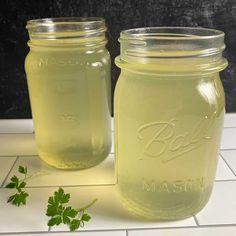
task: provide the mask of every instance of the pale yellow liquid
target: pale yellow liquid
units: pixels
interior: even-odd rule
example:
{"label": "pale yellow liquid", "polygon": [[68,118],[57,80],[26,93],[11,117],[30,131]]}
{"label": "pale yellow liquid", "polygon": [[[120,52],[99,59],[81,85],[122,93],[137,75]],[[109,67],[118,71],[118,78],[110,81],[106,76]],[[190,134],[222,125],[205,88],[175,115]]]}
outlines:
{"label": "pale yellow liquid", "polygon": [[[220,140],[224,114],[224,92],[218,74],[210,74],[206,76],[159,76],[138,73],[142,69],[139,64],[133,72],[123,69],[117,84],[115,94],[115,136],[116,170],[118,191],[121,195],[123,204],[135,215],[149,219],[170,220],[185,218],[190,216],[202,209],[207,202],[211,193],[217,165]],[[173,72],[175,68],[173,64],[170,68]]]}
{"label": "pale yellow liquid", "polygon": [[110,103],[110,58],[105,48],[99,48],[87,50],[83,49],[73,48],[48,49],[47,47],[34,47],[28,55],[26,59],[25,65],[35,129],[36,139],[39,156],[47,163],[55,167],[65,169],[81,169],[90,167],[96,165],[106,158],[110,151],[111,143],[111,133],[110,120],[111,116]]}

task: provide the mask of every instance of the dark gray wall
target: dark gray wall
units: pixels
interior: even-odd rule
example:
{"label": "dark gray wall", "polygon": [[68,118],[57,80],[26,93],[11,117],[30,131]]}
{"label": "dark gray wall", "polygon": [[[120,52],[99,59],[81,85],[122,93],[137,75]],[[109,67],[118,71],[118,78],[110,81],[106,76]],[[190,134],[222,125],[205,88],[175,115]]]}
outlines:
{"label": "dark gray wall", "polygon": [[[236,112],[236,0],[211,0],[213,1],[193,0],[114,0],[11,0],[7,1],[1,0],[0,15],[0,118],[22,118],[31,117],[27,88],[24,70],[24,59],[28,51],[26,43],[28,39],[27,33],[25,29],[25,24],[27,20],[36,18],[70,16],[99,16],[103,17],[107,20],[109,41],[108,48],[112,56],[112,61],[119,52],[119,45],[117,41],[120,31],[128,28],[148,26],[197,26],[215,28],[225,31],[226,35],[226,47],[225,55],[229,62],[229,66],[225,71],[221,73],[221,77],[226,94],[226,106],[227,112]],[[112,79],[113,89],[118,76],[119,70],[112,64]]]}

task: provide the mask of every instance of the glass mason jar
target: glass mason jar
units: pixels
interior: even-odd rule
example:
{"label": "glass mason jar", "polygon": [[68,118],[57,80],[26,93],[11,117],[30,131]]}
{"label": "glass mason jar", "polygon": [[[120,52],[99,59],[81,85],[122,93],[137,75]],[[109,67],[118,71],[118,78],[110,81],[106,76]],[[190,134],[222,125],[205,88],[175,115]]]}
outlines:
{"label": "glass mason jar", "polygon": [[179,219],[188,217],[202,209],[207,202],[211,193],[215,176],[225,110],[224,93],[218,72],[222,70],[227,66],[226,60],[221,55],[225,47],[224,42],[224,33],[218,30],[199,28],[182,28],[154,27],[125,30],[120,34],[121,54],[116,59],[116,63],[122,70],[115,91],[115,147],[117,184],[124,206],[134,214],[148,219],[171,220]]}
{"label": "glass mason jar", "polygon": [[61,169],[81,169],[90,167],[96,165],[106,158],[110,151],[111,143],[111,129],[110,120],[111,118],[110,57],[105,45],[107,41],[105,35],[106,28],[104,19],[100,18],[54,18],[50,19],[28,20],[26,28],[28,29],[30,39],[28,43],[30,51],[25,60],[25,66],[35,131],[37,147],[39,155],[48,164]]}

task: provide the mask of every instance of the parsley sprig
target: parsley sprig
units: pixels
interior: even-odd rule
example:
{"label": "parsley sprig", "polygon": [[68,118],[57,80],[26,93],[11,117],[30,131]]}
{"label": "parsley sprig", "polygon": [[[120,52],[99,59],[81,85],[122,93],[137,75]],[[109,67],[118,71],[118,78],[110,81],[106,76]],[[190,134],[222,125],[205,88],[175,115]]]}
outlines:
{"label": "parsley sprig", "polygon": [[84,207],[79,209],[75,209],[70,206],[66,206],[69,202],[70,198],[70,194],[64,192],[63,188],[59,188],[58,191],[55,191],[53,196],[50,196],[48,200],[47,212],[46,215],[50,217],[48,224],[49,227],[62,224],[62,223],[68,225],[70,229],[70,231],[74,231],[81,227],[84,227],[85,222],[88,222],[91,218],[92,217],[88,214],[84,212],[93,205],[97,200],[97,199],[93,200],[91,203]]}
{"label": "parsley sprig", "polygon": [[27,174],[28,170],[27,171],[27,167],[19,166],[18,168],[18,172],[24,175],[24,177],[23,179],[19,179],[15,174],[10,180],[12,181],[6,185],[6,188],[13,189],[17,190],[16,191],[16,193],[8,198],[7,202],[19,207],[19,206],[24,205],[26,205],[26,200],[29,195],[24,189],[26,187],[26,183],[25,180],[31,177],[31,176]]}
{"label": "parsley sprig", "polygon": [[[84,224],[90,220],[91,216],[85,211],[92,206],[97,200],[97,198],[90,203],[82,208],[76,209],[68,205],[70,198],[70,194],[64,192],[63,188],[59,188],[58,191],[55,191],[53,196],[49,196],[46,215],[50,217],[48,224],[49,227],[62,224],[62,223],[68,225],[70,229],[70,231],[74,231],[81,227],[84,227]],[[11,182],[6,185],[6,188],[15,189],[16,193],[8,198],[7,202],[17,206],[26,205],[26,201],[29,194],[25,190],[26,184],[26,180],[32,177],[32,175],[29,175],[28,172],[27,167],[19,166],[17,171],[24,176],[21,180],[15,175],[10,178]]]}

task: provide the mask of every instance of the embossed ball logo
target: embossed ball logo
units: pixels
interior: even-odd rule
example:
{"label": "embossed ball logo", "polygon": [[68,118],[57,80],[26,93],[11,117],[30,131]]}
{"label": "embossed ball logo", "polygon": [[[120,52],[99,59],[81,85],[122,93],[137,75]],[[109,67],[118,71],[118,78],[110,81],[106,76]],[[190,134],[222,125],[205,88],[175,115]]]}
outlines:
{"label": "embossed ball logo", "polygon": [[162,163],[166,163],[179,157],[199,147],[212,137],[208,135],[211,124],[211,120],[206,116],[198,121],[198,122],[189,129],[181,129],[184,131],[180,132],[177,126],[180,125],[185,125],[176,119],[165,122],[154,122],[143,125],[137,130],[137,135],[138,139],[141,143],[142,149],[142,154],[139,158],[140,161],[146,158],[161,158]]}

